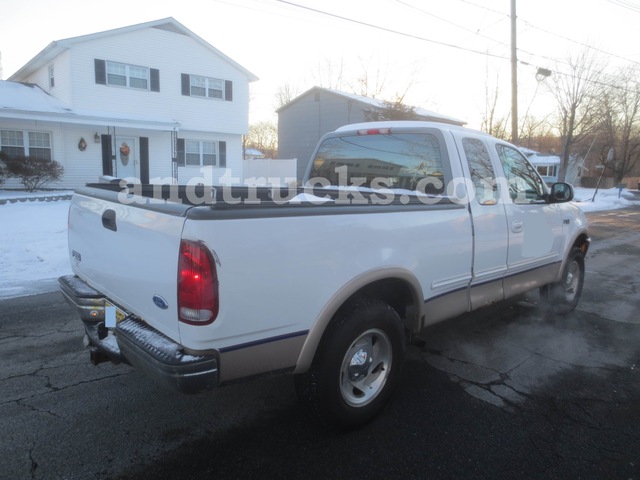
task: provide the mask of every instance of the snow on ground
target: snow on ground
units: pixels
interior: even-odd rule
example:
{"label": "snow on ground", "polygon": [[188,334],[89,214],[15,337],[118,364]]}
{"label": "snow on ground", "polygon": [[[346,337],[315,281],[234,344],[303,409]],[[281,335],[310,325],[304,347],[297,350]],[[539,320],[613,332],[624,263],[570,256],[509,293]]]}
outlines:
{"label": "snow on ground", "polygon": [[[57,277],[71,273],[67,244],[67,216],[70,200],[44,201],[29,201],[27,197],[34,198],[33,194],[0,190],[0,202],[7,200],[5,204],[0,204],[0,299],[34,294],[57,289]],[[591,202],[595,189],[576,188],[576,204],[586,212],[617,209],[640,203],[640,197],[635,197],[633,193],[623,190],[622,197],[618,199],[619,189],[599,190],[595,202]],[[73,192],[43,192],[34,196],[59,196],[68,195]]]}
{"label": "snow on ground", "polygon": [[[70,201],[29,201],[5,204],[0,206],[0,298],[14,297],[54,290],[57,286],[57,277],[71,272],[67,248],[67,213]],[[0,200],[4,193],[0,191]]]}
{"label": "snow on ground", "polygon": [[599,189],[595,197],[595,201],[592,201],[596,189],[591,189],[576,187],[574,203],[580,207],[585,212],[612,210],[627,207],[636,204],[640,201],[640,196],[636,196],[633,192],[626,189],[620,190],[616,188],[606,189],[605,190]]}

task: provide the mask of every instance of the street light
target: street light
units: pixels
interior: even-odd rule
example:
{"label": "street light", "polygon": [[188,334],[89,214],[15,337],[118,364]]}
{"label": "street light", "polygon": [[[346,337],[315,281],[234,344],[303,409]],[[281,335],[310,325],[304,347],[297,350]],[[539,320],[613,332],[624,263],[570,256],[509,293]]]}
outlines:
{"label": "street light", "polygon": [[545,79],[551,76],[552,73],[551,70],[539,67],[537,70],[535,77],[538,82],[542,82]]}

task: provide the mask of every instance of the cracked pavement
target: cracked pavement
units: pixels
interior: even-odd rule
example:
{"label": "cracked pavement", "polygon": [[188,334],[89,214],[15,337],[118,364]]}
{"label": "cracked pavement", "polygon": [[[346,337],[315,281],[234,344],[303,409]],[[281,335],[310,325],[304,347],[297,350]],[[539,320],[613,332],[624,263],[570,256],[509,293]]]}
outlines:
{"label": "cracked pavement", "polygon": [[163,389],[129,367],[106,364],[92,366],[82,345],[82,327],[76,315],[57,292],[0,302],[0,428],[2,432],[0,479],[213,478],[341,478],[366,475],[372,478],[525,478],[640,479],[640,327],[638,285],[640,278],[640,208],[589,215],[593,243],[586,260],[587,275],[582,300],[576,312],[558,318],[536,305],[536,294],[511,304],[492,307],[431,327],[422,336],[424,344],[409,349],[400,390],[380,417],[362,429],[343,435],[330,434],[313,423],[298,405],[290,377],[272,377],[220,389],[212,393],[188,396]]}

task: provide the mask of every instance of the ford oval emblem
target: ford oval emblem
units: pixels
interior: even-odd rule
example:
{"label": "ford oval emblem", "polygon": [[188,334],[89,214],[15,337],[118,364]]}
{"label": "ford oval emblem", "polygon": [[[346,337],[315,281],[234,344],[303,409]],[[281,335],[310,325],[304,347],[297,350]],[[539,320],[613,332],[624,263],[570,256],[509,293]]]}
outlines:
{"label": "ford oval emblem", "polygon": [[154,295],[153,297],[153,301],[157,307],[158,307],[164,310],[168,309],[168,305],[169,306],[167,302],[164,298],[159,295]]}

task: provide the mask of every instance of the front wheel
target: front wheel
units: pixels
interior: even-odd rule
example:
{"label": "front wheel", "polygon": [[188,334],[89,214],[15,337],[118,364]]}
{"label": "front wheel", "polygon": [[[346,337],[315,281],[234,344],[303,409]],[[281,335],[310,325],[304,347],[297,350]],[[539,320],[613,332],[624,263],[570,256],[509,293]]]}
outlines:
{"label": "front wheel", "polygon": [[379,300],[366,299],[354,302],[340,311],[325,332],[311,367],[308,372],[296,376],[296,389],[300,398],[324,424],[333,429],[352,429],[367,423],[382,410],[390,398],[398,381],[405,350],[405,341],[402,323],[397,313],[390,306]]}
{"label": "front wheel", "polygon": [[564,268],[562,277],[560,281],[541,288],[540,293],[542,298],[547,301],[553,310],[557,313],[567,313],[575,309],[580,299],[584,283],[585,273],[584,254],[575,246],[570,253]]}

